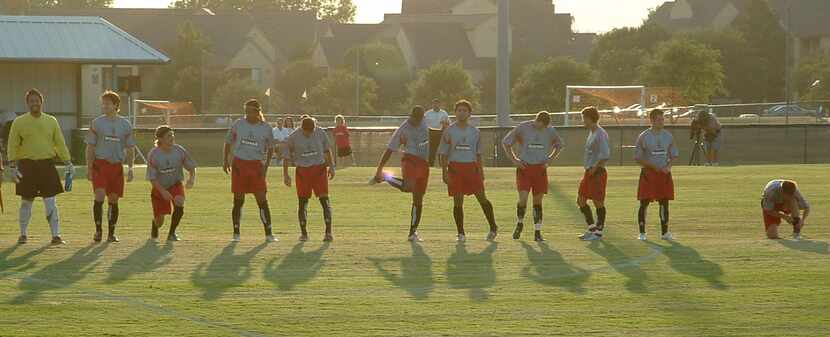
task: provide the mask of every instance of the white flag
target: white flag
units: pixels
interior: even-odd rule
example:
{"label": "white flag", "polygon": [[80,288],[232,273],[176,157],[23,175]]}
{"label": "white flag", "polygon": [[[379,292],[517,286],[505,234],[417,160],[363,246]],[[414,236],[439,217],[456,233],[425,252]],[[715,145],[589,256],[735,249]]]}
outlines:
{"label": "white flag", "polygon": [[304,99],[307,99],[308,98],[307,91],[308,90],[304,90],[304,91],[301,97]]}
{"label": "white flag", "polygon": [[266,96],[270,97],[271,95],[271,88],[268,88],[265,93],[265,97]]}

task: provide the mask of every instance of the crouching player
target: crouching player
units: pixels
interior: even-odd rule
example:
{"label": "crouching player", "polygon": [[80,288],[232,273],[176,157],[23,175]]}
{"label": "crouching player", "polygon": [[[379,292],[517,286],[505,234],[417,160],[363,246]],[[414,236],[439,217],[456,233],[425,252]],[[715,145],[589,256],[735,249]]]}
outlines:
{"label": "crouching player", "polygon": [[[514,164],[517,168],[516,173],[516,182],[519,198],[517,205],[517,223],[512,239],[519,239],[523,229],[523,224],[527,206],[528,196],[532,191],[533,199],[533,218],[535,227],[534,240],[539,242],[544,241],[541,235],[543,212],[542,202],[544,196],[548,191],[548,181],[547,170],[549,163],[557,158],[562,148],[562,141],[554,127],[550,125],[551,120],[548,111],[541,111],[536,116],[535,120],[521,123],[505,136],[502,142],[505,152],[511,157]],[[513,148],[517,143],[521,149],[517,156]]]}
{"label": "crouching player", "polygon": [[[598,124],[599,118],[599,111],[594,107],[589,107],[582,110],[584,127],[590,131],[586,141],[584,156],[584,166],[585,172],[579,186],[577,203],[586,220],[587,230],[579,239],[589,241],[602,239],[606,216],[605,199],[608,174],[605,165],[610,157],[609,137],[606,131]],[[587,200],[592,200],[596,209],[596,223],[595,225],[592,211]]]}
{"label": "crouching player", "polygon": [[678,150],[674,143],[672,134],[664,129],[664,120],[663,111],[659,109],[652,109],[649,114],[652,127],[642,132],[637,139],[635,146],[635,159],[642,168],[640,176],[637,197],[640,202],[638,214],[639,240],[646,241],[646,232],[645,228],[647,207],[653,201],[658,201],[660,206],[660,216],[662,239],[669,240],[673,238],[668,228],[669,222],[669,201],[674,199],[674,185],[671,170],[673,161],[678,158],[679,154]]}
{"label": "crouching player", "polygon": [[806,223],[806,220],[810,213],[810,206],[807,200],[801,194],[795,181],[778,179],[769,182],[764,189],[761,204],[766,232],[769,239],[779,239],[778,232],[778,227],[783,219],[793,226],[793,239],[797,240],[801,239],[801,230]]}
{"label": "crouching player", "polygon": [[[175,143],[174,131],[167,125],[158,127],[155,131],[156,147],[149,152],[148,157],[147,178],[152,186],[151,198],[154,216],[152,223],[151,240],[158,240],[158,232],[165,220],[165,215],[173,213],[168,234],[168,241],[180,241],[176,231],[184,213],[185,193],[184,188],[191,189],[195,184],[196,164],[185,148]],[[189,178],[183,188],[182,182],[184,178],[183,169],[188,170]]]}

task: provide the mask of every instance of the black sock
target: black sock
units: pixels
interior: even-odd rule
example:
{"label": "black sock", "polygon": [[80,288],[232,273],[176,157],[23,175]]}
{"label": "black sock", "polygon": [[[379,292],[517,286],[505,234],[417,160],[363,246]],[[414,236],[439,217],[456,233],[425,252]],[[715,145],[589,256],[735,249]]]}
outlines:
{"label": "black sock", "polygon": [[590,227],[590,226],[594,225],[594,220],[592,212],[590,206],[586,205],[582,207],[580,207],[580,210],[584,217],[587,225]]}
{"label": "black sock", "polygon": [[490,231],[494,231],[497,229],[496,220],[495,222],[493,207],[489,200],[485,200],[485,201],[480,204],[480,205],[485,216],[488,222],[490,229]]}
{"label": "black sock", "polygon": [[401,191],[401,192],[405,192],[403,186],[403,180],[400,178],[391,176],[385,179],[385,181],[391,186]]}
{"label": "black sock", "polygon": [[260,217],[264,230],[266,236],[272,235],[271,216],[270,209],[267,201],[258,204]]}
{"label": "black sock", "polygon": [[307,228],[306,230],[307,222],[307,207],[309,200],[308,198],[299,198],[298,213],[298,220],[302,235],[307,235]]}
{"label": "black sock", "polygon": [[96,227],[96,231],[101,231],[102,229],[103,206],[103,201],[94,201],[93,210],[93,214],[94,222]]}
{"label": "black sock", "polygon": [[660,208],[661,231],[664,236],[668,231],[669,217],[669,204],[668,200],[662,200],[659,202]]}
{"label": "black sock", "polygon": [[156,223],[155,220],[152,220],[151,223],[151,238],[158,238],[158,231],[159,227]]}
{"label": "black sock", "polygon": [[521,205],[517,204],[517,224],[522,224],[523,226],[523,222],[526,212],[526,205]]}
{"label": "black sock", "polygon": [[638,219],[639,231],[642,235],[646,233],[645,225],[646,217],[646,212],[650,201],[642,200],[641,199],[638,214]]}
{"label": "black sock", "polygon": [[332,212],[330,200],[328,197],[323,197],[318,199],[320,203],[323,211],[323,215],[325,224],[325,233],[332,233]]}
{"label": "black sock", "polygon": [[543,210],[542,205],[533,205],[533,214],[535,227],[537,231],[540,230],[541,225],[543,220]]}
{"label": "black sock", "polygon": [[458,234],[464,234],[464,213],[463,206],[454,206],[453,209],[453,214],[457,229]]}
{"label": "black sock", "polygon": [[801,221],[800,217],[793,217],[793,233],[796,234],[800,234],[801,228]]}
{"label": "black sock", "polygon": [[243,206],[245,201],[244,197],[238,199],[234,198],[233,202],[232,219],[234,234],[240,234],[240,226],[242,206]]}
{"label": "black sock", "polygon": [[414,204],[412,205],[411,216],[411,224],[409,234],[410,236],[414,234],[416,232],[420,222],[422,213],[422,204]]}
{"label": "black sock", "polygon": [[108,212],[108,227],[109,235],[111,236],[115,234],[115,227],[116,227],[119,215],[119,208],[117,203],[109,203]]}
{"label": "black sock", "polygon": [[183,206],[174,206],[174,210],[172,214],[171,221],[171,225],[169,231],[169,236],[174,235],[182,217],[183,217],[184,211],[184,210]]}
{"label": "black sock", "polygon": [[604,207],[600,207],[596,209],[597,217],[597,225],[596,227],[598,231],[602,231],[604,229],[606,216],[606,208]]}

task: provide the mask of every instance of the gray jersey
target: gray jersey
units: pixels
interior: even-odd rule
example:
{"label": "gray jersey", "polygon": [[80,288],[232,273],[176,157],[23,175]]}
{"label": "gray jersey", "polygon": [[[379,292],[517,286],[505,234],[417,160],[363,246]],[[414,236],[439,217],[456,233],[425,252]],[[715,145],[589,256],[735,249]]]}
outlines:
{"label": "gray jersey", "polygon": [[286,145],[284,149],[284,157],[293,159],[294,165],[298,167],[307,167],[325,164],[325,152],[330,150],[330,142],[327,133],[324,129],[318,127],[307,137],[301,128],[296,129],[286,140]]}
{"label": "gray jersey", "polygon": [[480,131],[475,127],[468,125],[462,128],[457,122],[454,123],[443,132],[441,143],[438,150],[439,154],[444,155],[448,157],[448,162],[468,163],[477,161],[477,156],[483,153],[480,136]]}
{"label": "gray jersey", "polygon": [[157,181],[163,188],[168,188],[180,182],[184,179],[183,169],[193,169],[197,165],[185,148],[175,143],[168,153],[157,146],[149,152],[147,159],[148,163],[146,176],[149,181]]}
{"label": "gray jersey", "polygon": [[648,162],[658,169],[667,168],[670,158],[678,158],[679,154],[677,147],[673,143],[673,137],[671,133],[666,130],[661,130],[659,134],[656,133],[650,128],[641,133],[636,141],[635,150],[635,160],[643,160]]}
{"label": "gray jersey", "polygon": [[[783,191],[783,182],[786,180],[772,180],[765,186],[762,197],[762,206],[765,210],[774,211],[776,204],[781,204],[784,202]],[[808,201],[803,197],[797,188],[794,196],[797,204],[800,210],[810,209]]]}
{"label": "gray jersey", "polygon": [[92,121],[90,128],[85,138],[85,143],[91,145],[95,146],[95,159],[105,160],[111,163],[122,163],[125,159],[125,149],[135,147],[135,140],[131,123],[126,118],[119,116],[112,118],[105,116],[99,116]]}
{"label": "gray jersey", "polygon": [[388,148],[393,151],[399,151],[402,146],[403,149],[403,153],[415,156],[428,161],[429,149],[429,140],[427,124],[423,121],[415,127],[408,119],[394,132],[389,143]]}
{"label": "gray jersey", "polygon": [[606,160],[610,159],[610,147],[608,134],[603,128],[598,126],[596,131],[590,132],[587,138],[585,146],[584,160],[583,163],[586,170],[595,166],[602,160]]}
{"label": "gray jersey", "polygon": [[249,123],[246,119],[242,118],[237,120],[228,132],[226,136],[225,143],[231,145],[234,156],[242,160],[265,160],[268,151],[276,144],[274,138],[272,129],[267,123],[261,122],[254,124]]}
{"label": "gray jersey", "polygon": [[503,144],[510,146],[515,144],[519,144],[519,159],[526,163],[531,165],[542,164],[549,160],[549,155],[556,149],[563,148],[562,140],[553,126],[549,126],[542,129],[535,128],[535,121],[527,121],[521,123],[508,133],[503,140]]}

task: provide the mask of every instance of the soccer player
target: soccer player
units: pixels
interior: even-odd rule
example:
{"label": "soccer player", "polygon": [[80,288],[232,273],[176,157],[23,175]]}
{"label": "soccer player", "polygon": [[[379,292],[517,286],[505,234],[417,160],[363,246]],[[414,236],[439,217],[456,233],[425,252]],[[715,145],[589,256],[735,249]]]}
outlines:
{"label": "soccer player", "polygon": [[[606,216],[606,209],[604,203],[606,194],[607,172],[605,165],[610,158],[610,150],[608,133],[599,125],[599,111],[594,107],[588,107],[582,110],[583,124],[589,131],[585,146],[584,159],[583,163],[585,172],[579,186],[577,203],[584,217],[588,227],[586,232],[579,239],[588,241],[601,240],[603,233]],[[596,224],[590,207],[586,201],[592,200],[596,209]]]}
{"label": "soccer player", "polygon": [[[419,242],[423,241],[417,232],[423,208],[423,199],[427,188],[429,177],[429,165],[428,161],[429,149],[429,138],[428,129],[424,120],[424,108],[420,106],[414,106],[408,119],[393,133],[388,146],[380,160],[375,175],[369,183],[385,182],[405,193],[412,193],[412,202],[410,228],[408,236],[408,240],[412,242]],[[394,177],[382,171],[393,152],[399,151],[403,147],[401,163],[402,178]]]}
{"label": "soccer player", "polygon": [[436,98],[432,100],[432,105],[431,109],[425,112],[424,118],[429,130],[430,143],[429,156],[429,166],[431,167],[434,165],[437,152],[440,145],[442,136],[445,129],[449,126],[450,122],[448,113],[441,108],[439,99]]}
{"label": "soccer player", "polygon": [[483,165],[481,156],[483,152],[479,129],[468,124],[469,119],[472,113],[472,104],[466,100],[460,100],[455,105],[456,122],[449,126],[443,133],[440,146],[438,150],[439,158],[442,168],[442,180],[448,185],[448,193],[453,199],[453,213],[458,232],[457,241],[465,242],[463,201],[466,195],[475,195],[489,224],[489,232],[486,238],[489,241],[494,241],[497,234],[497,225],[495,219],[492,205],[485,195]]}
{"label": "soccer player", "polygon": [[769,182],[765,187],[763,192],[761,204],[767,237],[770,239],[779,239],[778,230],[782,218],[793,226],[793,240],[801,240],[801,230],[806,223],[806,220],[810,213],[810,205],[806,199],[801,194],[795,181],[778,179]]}
{"label": "soccer player", "polygon": [[53,246],[67,243],[60,236],[60,221],[56,200],[56,196],[64,191],[60,178],[53,162],[54,157],[58,157],[65,165],[64,175],[71,179],[74,175],[74,167],[59,124],[56,118],[43,112],[44,96],[36,89],[31,89],[26,92],[25,99],[30,112],[16,118],[11,127],[7,151],[12,179],[16,182],[16,194],[21,197],[21,202],[19,214],[20,236],[18,240],[18,244],[25,244],[28,239],[28,227],[31,217],[33,203],[35,197],[42,197],[45,207],[46,217],[50,225]]}
{"label": "soccer player", "polygon": [[246,194],[254,194],[259,210],[260,219],[265,231],[266,241],[274,243],[278,239],[272,234],[271,215],[266,194],[267,190],[266,175],[273,154],[274,140],[271,127],[267,124],[261,110],[261,105],[257,100],[252,99],[245,102],[244,107],[246,115],[235,122],[227,133],[223,150],[223,172],[231,174],[232,184],[231,188],[234,195],[232,215],[233,231],[233,242],[240,242],[240,229],[241,213]]}
{"label": "soccer player", "polygon": [[342,163],[342,158],[347,157],[351,157],[352,165],[356,167],[356,160],[351,147],[350,134],[346,121],[343,115],[334,116],[336,125],[333,131],[337,155],[336,162]]}
{"label": "soccer player", "polygon": [[[535,227],[534,240],[538,242],[544,241],[541,232],[543,216],[542,200],[548,189],[548,183],[547,168],[550,162],[557,158],[563,147],[562,140],[554,127],[550,125],[551,120],[550,115],[547,111],[542,111],[536,114],[535,120],[523,122],[517,126],[506,135],[502,142],[505,151],[510,157],[513,163],[517,167],[516,174],[516,184],[519,196],[517,207],[517,223],[512,239],[519,239],[522,233],[528,198],[531,193],[533,198],[533,218]],[[518,156],[514,150],[514,145],[518,145],[520,150]]]}
{"label": "soccer player", "polygon": [[635,146],[635,159],[642,168],[640,176],[637,197],[640,202],[638,214],[639,233],[639,239],[645,241],[646,237],[645,225],[647,208],[650,203],[655,200],[659,202],[662,240],[673,240],[672,234],[669,230],[669,201],[674,199],[674,185],[671,172],[672,164],[679,156],[679,152],[673,141],[673,135],[664,129],[664,112],[659,109],[654,109],[649,112],[649,116],[652,126],[638,136]]}
{"label": "soccer player", "polygon": [[[318,127],[315,120],[309,116],[301,120],[301,127],[290,135],[286,142],[284,157],[293,161],[295,168],[296,188],[299,202],[298,211],[298,218],[301,234],[298,241],[305,241],[309,239],[307,231],[307,206],[313,192],[319,199],[323,213],[325,225],[324,242],[333,241],[332,228],[332,211],[328,191],[328,180],[334,179],[335,171],[330,144],[326,131]],[[283,176],[285,185],[291,187],[292,181],[289,172],[289,165],[287,159],[283,165]]]}
{"label": "soccer player", "polygon": [[722,127],[720,122],[714,114],[707,112],[702,112],[702,116],[701,120],[703,123],[702,128],[707,159],[706,166],[719,166],[719,153],[723,140]]}
{"label": "soccer player", "polygon": [[[167,237],[167,241],[180,241],[176,231],[184,213],[185,193],[185,188],[190,189],[194,186],[196,175],[196,163],[185,148],[175,143],[175,132],[168,126],[164,125],[156,128],[155,133],[155,147],[149,153],[147,158],[148,164],[146,177],[152,186],[151,198],[154,216],[151,229],[151,240],[158,240],[158,232],[165,220],[165,215],[172,213],[171,223]],[[184,178],[183,169],[188,171],[189,178],[183,188],[182,182]]]}
{"label": "soccer player", "polygon": [[95,228],[94,241],[99,243],[102,239],[102,223],[104,198],[108,199],[108,242],[119,242],[115,232],[119,214],[118,200],[124,195],[124,183],[123,164],[128,164],[127,179],[130,183],[134,178],[133,168],[135,140],[131,123],[127,118],[119,116],[121,98],[116,92],[106,91],[101,95],[101,104],[103,115],[98,117],[93,120],[85,139],[86,147],[86,164],[88,169],[87,178],[92,182],[94,194],[93,217]]}

